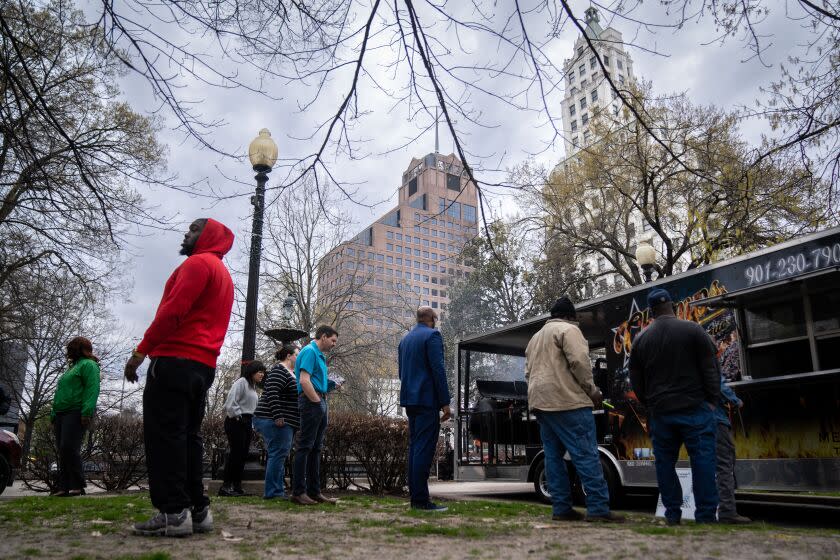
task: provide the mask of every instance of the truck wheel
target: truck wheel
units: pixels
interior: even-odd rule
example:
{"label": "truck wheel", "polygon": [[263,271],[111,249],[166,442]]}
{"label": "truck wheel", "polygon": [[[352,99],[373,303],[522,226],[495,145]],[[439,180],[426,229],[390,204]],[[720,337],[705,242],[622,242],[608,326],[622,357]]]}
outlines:
{"label": "truck wheel", "polygon": [[[615,508],[619,506],[623,495],[623,491],[617,473],[612,465],[607,458],[599,453],[599,460],[607,486],[609,495],[611,508]],[[579,476],[570,463],[567,463],[572,484],[572,498],[575,505],[584,506],[586,494],[584,490]]]}
{"label": "truck wheel", "polygon": [[539,463],[536,465],[534,473],[534,486],[537,496],[545,503],[551,503],[551,497],[547,485],[544,460],[540,459]]}
{"label": "truck wheel", "polygon": [[12,481],[12,471],[11,466],[8,460],[4,455],[0,454],[0,495]]}

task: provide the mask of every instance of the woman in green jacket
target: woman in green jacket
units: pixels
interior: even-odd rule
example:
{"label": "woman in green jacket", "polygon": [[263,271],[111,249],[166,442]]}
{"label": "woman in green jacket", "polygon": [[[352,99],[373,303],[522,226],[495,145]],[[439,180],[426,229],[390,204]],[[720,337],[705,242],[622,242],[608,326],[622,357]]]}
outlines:
{"label": "woman in green jacket", "polygon": [[75,337],[67,344],[67,357],[70,367],[61,377],[58,382],[51,413],[51,421],[54,428],[58,452],[59,479],[58,490],[52,496],[76,496],[82,494],[85,483],[81,455],[81,447],[85,431],[89,428],[95,409],[100,388],[100,370],[97,357],[94,355],[91,341],[83,337]]}

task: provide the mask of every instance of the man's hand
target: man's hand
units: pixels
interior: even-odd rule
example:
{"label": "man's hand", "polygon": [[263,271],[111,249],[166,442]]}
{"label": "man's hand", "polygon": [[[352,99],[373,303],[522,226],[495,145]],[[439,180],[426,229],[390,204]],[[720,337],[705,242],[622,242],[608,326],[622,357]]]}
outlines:
{"label": "man's hand", "polygon": [[603,395],[600,389],[596,389],[596,390],[590,397],[593,403],[594,408],[600,408],[603,402]]}
{"label": "man's hand", "polygon": [[125,379],[131,383],[134,383],[138,381],[137,369],[142,364],[145,359],[146,355],[138,352],[133,352],[132,355],[127,362],[125,366],[124,373]]}
{"label": "man's hand", "polygon": [[274,422],[276,427],[281,428],[285,426],[285,422],[284,418],[277,418],[279,419],[275,419]]}
{"label": "man's hand", "polygon": [[81,424],[84,429],[88,429],[90,426],[92,418],[83,416],[81,418]]}
{"label": "man's hand", "polygon": [[441,407],[442,416],[440,420],[442,422],[444,422],[451,418],[451,410],[449,405],[444,405],[446,406]]}

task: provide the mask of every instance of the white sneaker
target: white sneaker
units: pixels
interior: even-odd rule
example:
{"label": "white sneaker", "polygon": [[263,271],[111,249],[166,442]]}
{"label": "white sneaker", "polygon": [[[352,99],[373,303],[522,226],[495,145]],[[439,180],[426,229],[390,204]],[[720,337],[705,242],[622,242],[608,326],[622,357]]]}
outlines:
{"label": "white sneaker", "polygon": [[176,514],[168,514],[161,512],[157,514],[148,521],[137,523],[133,526],[133,534],[141,536],[159,536],[180,537],[192,535],[193,531],[193,526],[191,513],[189,509],[185,509],[181,512]]}

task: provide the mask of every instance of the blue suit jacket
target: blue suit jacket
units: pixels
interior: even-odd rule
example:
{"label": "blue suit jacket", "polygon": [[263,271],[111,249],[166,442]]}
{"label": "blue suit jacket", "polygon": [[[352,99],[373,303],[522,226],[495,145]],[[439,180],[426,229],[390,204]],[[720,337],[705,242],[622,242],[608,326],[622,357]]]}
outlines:
{"label": "blue suit jacket", "polygon": [[399,344],[399,377],[401,382],[400,393],[400,405],[404,407],[409,406],[419,406],[437,409],[450,404],[450,396],[444,366],[443,340],[439,331],[422,324],[418,324],[403,337]]}

